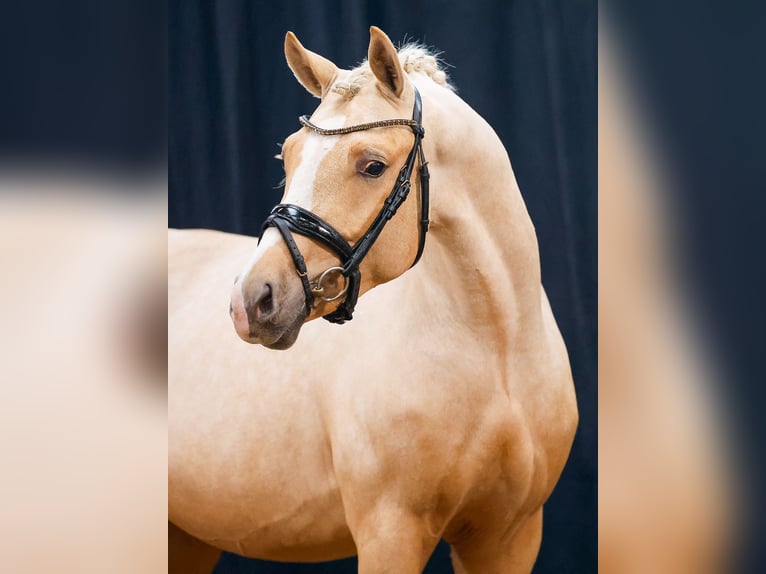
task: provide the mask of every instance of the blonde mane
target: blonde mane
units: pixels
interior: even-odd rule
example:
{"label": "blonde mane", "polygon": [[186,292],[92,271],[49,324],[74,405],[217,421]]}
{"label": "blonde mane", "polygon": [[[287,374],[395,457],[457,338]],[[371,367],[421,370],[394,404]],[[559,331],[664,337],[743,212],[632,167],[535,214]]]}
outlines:
{"label": "blonde mane", "polygon": [[[432,79],[435,83],[454,91],[454,87],[450,84],[448,76],[444,68],[445,64],[439,59],[439,54],[432,51],[422,45],[414,43],[407,43],[398,50],[399,60],[406,74],[421,73]],[[357,67],[351,70],[348,76],[343,80],[339,80],[333,86],[331,91],[342,95],[348,99],[353,98],[359,91],[362,85],[366,84],[373,76],[366,59]]]}

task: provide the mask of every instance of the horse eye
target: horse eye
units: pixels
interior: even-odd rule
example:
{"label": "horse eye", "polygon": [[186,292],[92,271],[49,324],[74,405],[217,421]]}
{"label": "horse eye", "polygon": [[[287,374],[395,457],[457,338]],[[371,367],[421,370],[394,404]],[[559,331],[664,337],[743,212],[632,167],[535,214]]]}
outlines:
{"label": "horse eye", "polygon": [[384,172],[386,168],[385,164],[379,161],[371,161],[364,167],[363,171],[364,175],[372,177],[378,177]]}

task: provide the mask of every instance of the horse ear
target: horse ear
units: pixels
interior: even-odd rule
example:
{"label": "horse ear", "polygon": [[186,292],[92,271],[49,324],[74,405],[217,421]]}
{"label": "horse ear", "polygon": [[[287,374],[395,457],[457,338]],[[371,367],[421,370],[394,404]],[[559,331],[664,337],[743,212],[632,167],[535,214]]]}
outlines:
{"label": "horse ear", "polygon": [[284,45],[285,55],[288,65],[299,82],[314,96],[322,98],[337,76],[338,70],[335,64],[323,57],[304,48],[293,32],[287,32]]}
{"label": "horse ear", "polygon": [[383,31],[373,25],[370,29],[370,42],[368,52],[368,60],[372,71],[375,76],[381,83],[392,91],[395,96],[401,97],[405,86],[405,78],[404,71],[399,60],[398,54],[396,49],[391,41]]}

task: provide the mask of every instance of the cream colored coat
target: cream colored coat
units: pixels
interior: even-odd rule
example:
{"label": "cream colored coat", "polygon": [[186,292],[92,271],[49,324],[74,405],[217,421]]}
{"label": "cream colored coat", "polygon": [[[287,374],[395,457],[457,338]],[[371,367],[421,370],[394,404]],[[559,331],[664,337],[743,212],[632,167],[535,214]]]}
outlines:
{"label": "cream colored coat", "polygon": [[[440,537],[451,543],[456,571],[479,574],[529,572],[539,549],[543,506],[565,465],[577,423],[577,409],[566,351],[541,283],[536,238],[504,148],[492,129],[453,92],[401,60],[385,34],[371,29],[370,79],[352,99],[331,90],[351,75],[305,49],[289,34],[286,43],[287,60],[303,85],[324,98],[312,121],[345,115],[345,125],[387,117],[410,117],[413,82],[423,97],[426,154],[432,177],[431,228],[422,262],[407,271],[417,244],[418,201],[414,190],[361,267],[365,280],[354,320],[340,327],[321,320],[306,322],[290,349],[278,351],[240,341],[226,312],[233,278],[243,305],[265,275],[284,286],[283,313],[299,314],[302,303],[300,283],[285,247],[278,240],[256,251],[257,239],[209,231],[170,231],[169,241],[169,519],[179,528],[171,527],[171,570],[191,572],[190,560],[206,571],[214,561],[178,529],[218,549],[274,560],[319,561],[359,554],[359,573],[420,573]],[[411,132],[393,129],[340,137],[319,167],[311,207],[353,239],[375,213],[412,142]],[[368,139],[390,159],[392,167],[376,187],[337,170]],[[301,153],[310,137],[303,129],[285,143],[288,200]],[[299,243],[313,275],[335,262],[331,255],[300,236]],[[332,213],[329,193],[370,195]]]}

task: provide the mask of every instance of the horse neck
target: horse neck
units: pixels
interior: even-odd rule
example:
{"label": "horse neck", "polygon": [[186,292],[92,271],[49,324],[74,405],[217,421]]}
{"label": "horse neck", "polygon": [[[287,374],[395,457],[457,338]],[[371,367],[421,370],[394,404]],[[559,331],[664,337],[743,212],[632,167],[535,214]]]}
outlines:
{"label": "horse neck", "polygon": [[467,325],[487,343],[495,342],[506,350],[515,339],[533,337],[541,325],[541,287],[538,248],[534,229],[523,201],[506,151],[492,128],[474,111],[454,94],[435,88],[428,90],[432,104],[426,103],[430,112],[426,125],[432,194],[431,227],[420,271],[422,299],[415,304],[439,314],[450,313],[454,325]]}

